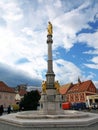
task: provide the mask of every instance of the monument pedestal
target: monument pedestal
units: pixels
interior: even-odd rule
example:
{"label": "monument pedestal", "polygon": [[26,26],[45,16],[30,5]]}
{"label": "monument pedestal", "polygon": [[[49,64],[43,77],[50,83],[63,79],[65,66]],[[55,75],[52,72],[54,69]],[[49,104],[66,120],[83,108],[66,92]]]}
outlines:
{"label": "monument pedestal", "polygon": [[41,112],[44,114],[48,115],[52,115],[63,114],[62,106],[62,102],[61,95],[57,93],[58,92],[54,89],[48,89],[47,88],[46,93],[42,93],[40,102],[41,106]]}

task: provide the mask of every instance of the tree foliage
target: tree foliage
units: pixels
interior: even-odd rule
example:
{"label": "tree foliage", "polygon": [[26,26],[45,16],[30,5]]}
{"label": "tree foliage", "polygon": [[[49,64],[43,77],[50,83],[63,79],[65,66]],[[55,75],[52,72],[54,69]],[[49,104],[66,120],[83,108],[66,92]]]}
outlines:
{"label": "tree foliage", "polygon": [[36,91],[32,90],[34,91],[28,92],[28,93],[23,96],[25,97],[21,100],[20,104],[20,108],[23,108],[25,110],[37,110],[37,106],[39,105],[39,101],[41,97],[40,93],[38,92],[40,91],[34,90]]}

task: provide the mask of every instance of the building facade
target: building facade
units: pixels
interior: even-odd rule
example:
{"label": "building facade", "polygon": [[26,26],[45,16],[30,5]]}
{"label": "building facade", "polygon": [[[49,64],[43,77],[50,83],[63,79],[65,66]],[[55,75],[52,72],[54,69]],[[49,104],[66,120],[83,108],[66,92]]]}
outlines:
{"label": "building facade", "polygon": [[4,82],[0,81],[0,105],[3,105],[3,107],[8,107],[10,105],[15,104],[15,98],[16,94],[13,88],[10,87],[5,84]]}
{"label": "building facade", "polygon": [[60,89],[63,89],[63,92],[60,90],[60,93],[64,95],[64,89],[65,91],[65,96],[66,94],[65,98],[66,102],[75,103],[81,103],[79,102],[85,103],[87,99],[86,97],[90,95],[95,95],[97,92],[97,90],[95,86],[91,80],[86,81],[82,82],[79,80],[78,83],[74,84],[71,83],[67,88],[66,90],[66,85],[63,85]]}

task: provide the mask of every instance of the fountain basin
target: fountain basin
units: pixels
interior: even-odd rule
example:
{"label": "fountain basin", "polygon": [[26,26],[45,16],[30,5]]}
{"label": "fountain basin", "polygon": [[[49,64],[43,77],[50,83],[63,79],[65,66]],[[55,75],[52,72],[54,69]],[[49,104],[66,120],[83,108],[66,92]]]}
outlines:
{"label": "fountain basin", "polygon": [[[6,129],[13,130],[65,130],[67,127],[67,130],[97,130],[98,128],[98,114],[90,113],[86,112],[74,111],[66,111],[68,110],[64,111],[64,115],[43,115],[41,112],[37,111],[28,111],[20,112],[12,114],[6,115],[0,117],[0,130],[8,130]],[[39,119],[38,117],[39,115]]]}
{"label": "fountain basin", "polygon": [[87,113],[77,111],[71,110],[73,111],[69,110],[65,110],[67,111],[64,111],[64,114],[50,115],[43,114],[41,111],[27,111],[23,112],[19,113],[21,112],[17,113],[16,118],[25,119],[52,119],[65,118],[65,119],[72,118],[84,118],[89,117],[89,114]]}

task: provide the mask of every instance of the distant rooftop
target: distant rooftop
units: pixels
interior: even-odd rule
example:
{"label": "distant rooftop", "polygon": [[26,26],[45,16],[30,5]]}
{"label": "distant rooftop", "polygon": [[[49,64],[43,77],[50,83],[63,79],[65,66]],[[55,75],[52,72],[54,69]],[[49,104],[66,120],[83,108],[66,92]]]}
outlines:
{"label": "distant rooftop", "polygon": [[4,92],[15,93],[14,89],[8,86],[2,81],[0,81],[0,92]]}

